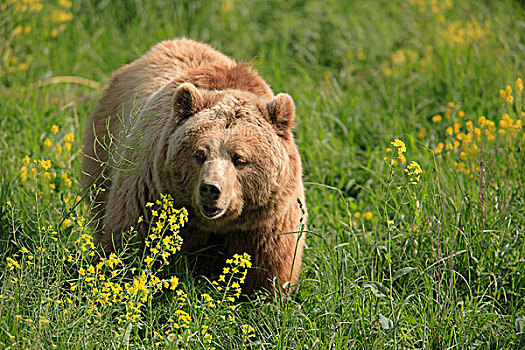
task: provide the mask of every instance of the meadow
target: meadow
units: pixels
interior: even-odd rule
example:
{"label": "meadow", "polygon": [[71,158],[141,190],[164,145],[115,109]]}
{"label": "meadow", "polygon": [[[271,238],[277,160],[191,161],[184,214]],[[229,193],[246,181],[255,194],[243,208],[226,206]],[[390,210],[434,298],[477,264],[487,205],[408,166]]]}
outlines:
{"label": "meadow", "polygon": [[[525,65],[525,10],[520,1],[442,0],[310,1],[244,0],[198,1],[2,0],[0,8],[0,349],[151,349],[525,349],[525,141]],[[160,214],[147,243],[159,249],[122,256],[113,255],[93,266],[94,246],[80,170],[83,126],[114,70],[140,56],[158,41],[183,36],[203,41],[233,57],[251,62],[275,92],[289,92],[296,102],[298,126],[293,131],[302,156],[309,217],[304,265],[296,293],[268,299],[263,295],[247,300],[239,296],[244,274],[251,267],[250,257],[240,253],[224,262],[224,274],[214,281],[194,275],[179,250],[182,243],[176,233],[188,218],[184,210],[173,209],[169,195],[150,205]]]}

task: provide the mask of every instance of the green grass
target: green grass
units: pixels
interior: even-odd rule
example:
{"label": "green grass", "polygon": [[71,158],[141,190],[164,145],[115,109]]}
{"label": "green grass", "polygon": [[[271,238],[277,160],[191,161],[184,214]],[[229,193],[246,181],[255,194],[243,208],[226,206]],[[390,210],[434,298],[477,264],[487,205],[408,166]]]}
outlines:
{"label": "green grass", "polygon": [[[525,347],[525,158],[524,95],[515,83],[518,77],[525,78],[525,14],[519,1],[370,1],[127,1],[77,0],[70,9],[52,1],[42,2],[42,9],[23,11],[23,1],[3,1],[0,7],[0,91],[0,252],[20,264],[20,268],[4,257],[0,262],[0,348],[142,348],[291,349],[380,349],[384,348],[467,349],[520,349]],[[136,58],[160,40],[183,36],[204,41],[238,59],[251,60],[275,92],[289,92],[296,102],[298,125],[294,132],[303,158],[309,214],[309,230],[301,279],[295,295],[285,298],[230,302],[206,280],[194,277],[184,260],[160,272],[129,255],[115,283],[133,282],[132,266],[164,279],[176,274],[184,300],[170,288],[159,291],[148,285],[151,296],[134,323],[124,317],[131,307],[119,303],[107,305],[92,303],[92,287],[78,271],[91,261],[78,238],[91,230],[78,224],[78,218],[88,217],[88,210],[78,198],[85,195],[80,186],[80,147],[84,123],[102,90],[80,84],[49,83],[49,78],[63,76],[81,77],[105,85],[112,71]],[[416,160],[423,170],[420,180],[411,185],[405,167]],[[192,317],[187,329],[174,329],[170,317],[176,320],[178,309]],[[402,163],[391,140],[404,140],[406,164]],[[61,10],[72,15],[60,29],[53,11]],[[508,84],[512,88],[513,104],[499,95]],[[43,166],[32,162],[43,159],[52,161],[48,180]],[[215,308],[202,301],[205,292],[215,300]],[[74,134],[71,151],[65,149],[69,132]],[[483,115],[495,124],[492,128],[478,118]],[[23,165],[28,171],[27,180],[20,175]],[[60,126],[56,136],[50,131],[53,125]],[[30,168],[39,170],[33,179]],[[48,137],[52,147],[43,145]]]}

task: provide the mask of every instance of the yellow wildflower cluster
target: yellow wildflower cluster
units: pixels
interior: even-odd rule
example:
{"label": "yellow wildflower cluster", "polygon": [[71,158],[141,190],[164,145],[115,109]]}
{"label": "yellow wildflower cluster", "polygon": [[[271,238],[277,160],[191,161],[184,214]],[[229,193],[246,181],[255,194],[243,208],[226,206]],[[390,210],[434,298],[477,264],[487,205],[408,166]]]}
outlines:
{"label": "yellow wildflower cluster", "polygon": [[242,333],[245,338],[255,337],[255,331],[254,327],[248,324],[242,324],[241,327]]}
{"label": "yellow wildflower cluster", "polygon": [[391,54],[390,59],[382,62],[380,66],[383,73],[387,76],[398,76],[406,72],[405,68],[418,61],[420,57],[418,53],[412,49],[398,49]]}
{"label": "yellow wildflower cluster", "polygon": [[459,13],[459,9],[454,9],[457,5],[451,0],[442,1],[438,0],[409,0],[409,5],[406,9],[406,15],[415,18],[414,25],[418,32],[427,33],[407,42],[408,46],[400,48],[396,46],[392,47],[391,57],[385,57],[379,65],[380,69],[384,76],[404,77],[411,76],[416,72],[421,69],[427,72],[431,70],[437,73],[442,71],[443,62],[441,57],[445,56],[460,60],[472,45],[483,46],[497,42],[497,36],[491,29],[490,22],[486,21],[482,22],[476,19],[457,18],[455,14]]}
{"label": "yellow wildflower cluster", "polygon": [[521,78],[517,78],[516,82],[515,83],[516,91],[513,96],[513,91],[511,86],[507,85],[505,89],[500,90],[499,94],[502,99],[508,104],[511,105],[513,104],[515,99],[514,96],[519,99],[518,103],[522,102],[523,98],[522,94],[524,86],[523,87],[523,82]]}
{"label": "yellow wildflower cluster", "polygon": [[459,45],[470,44],[474,42],[477,42],[483,38],[485,31],[484,25],[488,29],[488,24],[481,25],[477,20],[473,19],[465,21],[459,20],[454,21],[445,28],[442,32],[443,37],[448,39],[448,44]]}
{"label": "yellow wildflower cluster", "polygon": [[[483,147],[485,153],[500,149],[507,151],[507,165],[515,166],[516,158],[514,154],[516,149],[525,138],[523,130],[523,119],[525,115],[523,111],[523,82],[519,77],[515,83],[515,92],[510,84],[498,92],[504,103],[503,108],[507,110],[498,121],[490,120],[485,116],[481,116],[474,120],[463,120],[465,113],[460,110],[452,120],[452,125],[448,126],[445,131],[448,139],[444,141],[440,141],[434,149],[434,154],[440,154],[447,151],[457,154],[459,159],[455,163],[458,170],[474,178],[473,172],[479,172],[480,149]],[[497,147],[498,143],[505,147]]]}
{"label": "yellow wildflower cluster", "polygon": [[5,14],[3,17],[3,23],[13,27],[7,29],[8,36],[0,42],[0,77],[4,74],[23,72],[27,70],[33,62],[33,57],[28,53],[32,51],[30,47],[32,41],[30,35],[33,34],[38,35],[38,40],[56,37],[67,28],[67,23],[73,19],[73,15],[71,11],[72,3],[70,0],[60,0],[56,3],[39,0],[5,0],[0,3],[0,13]]}
{"label": "yellow wildflower cluster", "polygon": [[407,167],[404,171],[406,172],[409,177],[409,181],[413,184],[417,183],[420,179],[422,172],[422,170],[420,166],[416,161],[412,161]]}
{"label": "yellow wildflower cluster", "polygon": [[[358,211],[355,211],[353,215],[355,219],[360,221],[362,225],[366,221],[372,221],[373,219],[373,213],[370,211],[369,211],[362,213]],[[358,221],[352,220],[351,222],[353,226],[357,226],[358,225]]]}
{"label": "yellow wildflower cluster", "polygon": [[[39,257],[35,258],[28,248],[22,247],[18,253],[6,258],[12,283],[19,284],[22,279],[31,274],[26,269],[37,262],[42,265],[42,259],[51,261],[51,254],[61,254],[63,264],[77,267],[78,277],[69,281],[69,293],[62,298],[55,299],[47,297],[42,299],[42,305],[61,309],[62,313],[67,314],[73,304],[78,305],[84,304],[88,315],[92,317],[88,322],[96,321],[108,315],[116,318],[119,332],[123,332],[126,325],[133,325],[144,320],[147,303],[151,302],[155,294],[163,290],[175,291],[175,299],[181,302],[186,301],[186,295],[181,289],[177,290],[179,283],[178,277],[160,278],[160,273],[167,262],[165,259],[180,249],[181,240],[178,236],[179,229],[187,220],[185,210],[173,211],[173,200],[168,196],[163,196],[160,202],[160,215],[166,214],[166,226],[170,231],[162,232],[163,238],[156,241],[148,240],[150,247],[158,247],[159,253],[154,256],[156,264],[141,263],[138,267],[131,268],[125,265],[120,257],[113,253],[106,257],[99,257],[95,261],[96,249],[92,236],[88,231],[83,217],[72,217],[64,219],[62,227],[73,227],[74,231],[80,234],[74,242],[76,249],[72,251],[62,246],[44,242],[43,247],[37,247]],[[45,236],[56,242],[58,234],[51,224],[41,228]],[[182,311],[177,311],[178,321],[182,328],[186,327],[191,320],[188,314]],[[164,249],[168,251],[167,255],[163,253]],[[14,209],[11,203],[9,208]],[[153,244],[159,241],[159,245]]]}
{"label": "yellow wildflower cluster", "polygon": [[363,213],[357,212],[354,213],[354,217],[357,219],[366,220],[372,220],[373,216],[373,213],[369,211]]}
{"label": "yellow wildflower cluster", "polygon": [[[165,279],[159,277],[170,256],[180,250],[182,240],[178,234],[180,229],[187,220],[187,214],[185,210],[175,210],[170,196],[164,195],[156,203],[158,217],[154,217],[150,227],[150,233],[145,240],[150,252],[138,267],[130,268],[124,264],[121,258],[114,253],[106,257],[99,257],[96,263],[91,263],[96,254],[96,248],[93,242],[93,237],[85,231],[83,219],[73,220],[81,232],[79,238],[74,242],[78,249],[76,255],[67,250],[62,260],[65,263],[83,262],[78,269],[78,279],[70,282],[70,290],[73,292],[80,289],[84,290],[88,287],[89,292],[86,297],[88,304],[88,314],[93,316],[97,319],[109,314],[116,314],[119,333],[124,332],[123,326],[129,324],[136,324],[144,319],[147,303],[151,302],[155,294],[163,290],[172,290],[176,292],[175,298],[181,303],[186,300],[186,294],[181,289],[177,290],[180,281],[175,275]],[[191,319],[186,317],[185,313],[181,311],[178,318],[179,325],[187,325]],[[151,232],[160,219],[164,222],[161,231]],[[130,234],[138,234],[132,227]]]}
{"label": "yellow wildflower cluster", "polygon": [[[390,143],[395,147],[397,148],[397,158],[404,164],[406,164],[406,159],[404,155],[406,151],[406,146],[404,142],[399,139],[394,140]],[[398,164],[396,160],[392,158],[389,163],[392,165]],[[391,152],[391,148],[387,148],[387,152]],[[387,159],[386,157],[385,160]]]}
{"label": "yellow wildflower cluster", "polygon": [[416,7],[421,14],[428,12],[435,14],[433,15],[438,15],[449,9],[453,6],[453,2],[450,0],[441,1],[437,0],[408,0],[411,5]]}
{"label": "yellow wildflower cluster", "polygon": [[9,257],[6,258],[8,265],[8,267],[12,270],[16,268],[21,269],[21,267],[19,263],[15,260]]}
{"label": "yellow wildflower cluster", "polygon": [[[472,43],[481,40],[485,32],[484,29],[489,27],[488,23],[480,24],[476,19],[468,20],[455,20],[451,22],[447,22],[447,12],[454,7],[454,3],[450,0],[443,1],[435,0],[410,0],[409,3],[417,9],[419,16],[423,15],[432,18],[432,22],[436,22],[437,28],[439,29],[436,33],[438,38],[442,38],[445,44],[450,45],[463,45]],[[427,23],[430,25],[433,23]]]}
{"label": "yellow wildflower cluster", "polygon": [[[223,268],[222,273],[217,280],[212,282],[220,294],[219,298],[215,300],[207,293],[201,294],[200,302],[195,309],[199,309],[201,314],[204,313],[208,322],[218,322],[214,320],[207,316],[210,312],[210,308],[219,320],[228,321],[231,325],[238,324],[235,320],[234,311],[236,306],[232,304],[240,297],[242,286],[245,281],[248,269],[252,267],[251,258],[247,253],[241,254],[234,254],[233,257],[226,260],[227,266]],[[202,325],[201,335],[205,344],[210,344],[212,337],[208,332],[209,324]],[[246,325],[241,326],[242,334],[245,340],[255,335],[253,327]]]}
{"label": "yellow wildflower cluster", "polygon": [[[22,246],[19,251],[19,252],[5,258],[9,270],[12,274],[10,281],[14,284],[19,283],[22,279],[27,277],[28,271],[35,263],[35,254],[41,259],[45,259],[49,261],[51,257],[46,248],[37,247],[35,253],[24,246]],[[56,236],[57,234],[52,225],[48,225],[41,228],[42,231],[48,233],[51,239],[56,242],[58,240]],[[14,211],[15,210],[12,204],[9,204],[9,208]]]}
{"label": "yellow wildflower cluster", "polygon": [[229,301],[233,302],[240,297],[241,291],[241,285],[244,284],[248,270],[252,265],[250,260],[250,256],[246,253],[242,255],[235,253],[232,259],[227,259],[225,264],[230,265],[223,268],[223,273],[219,276],[218,280],[212,282],[216,287],[218,291],[224,293],[225,298]]}
{"label": "yellow wildflower cluster", "polygon": [[[161,199],[156,201],[156,203],[147,203],[145,207],[156,207],[156,209],[152,209],[151,214],[153,219],[150,224],[150,233],[145,243],[148,248],[150,253],[144,260],[148,266],[160,256],[165,264],[169,264],[168,259],[172,254],[174,254],[181,249],[182,239],[179,235],[167,235],[164,231],[175,232],[179,232],[180,228],[184,225],[187,220],[187,212],[185,208],[181,209],[173,209],[173,199],[168,195],[161,194]],[[139,217],[139,225],[143,219]]]}
{"label": "yellow wildflower cluster", "polygon": [[[230,303],[240,296],[241,286],[246,276],[246,269],[251,267],[250,258],[248,254],[235,254],[231,259],[227,259],[227,266],[223,270],[223,274],[219,277],[220,283],[215,281],[213,282],[220,294],[215,300],[210,294],[206,293],[201,294],[199,299],[192,301],[193,310],[197,310],[193,318],[189,312],[181,309],[187,305],[187,295],[183,290],[178,289],[175,294],[175,298],[178,303],[179,309],[175,310],[168,319],[166,325],[167,329],[162,332],[154,332],[153,337],[156,346],[169,345],[176,340],[187,346],[188,341],[195,341],[195,335],[199,336],[199,341],[206,346],[211,344],[213,336],[208,332],[212,326],[224,321],[228,322],[231,325],[238,325],[234,311],[236,307]],[[243,339],[247,340],[255,335],[253,328],[244,325],[240,327]],[[200,319],[202,323],[198,326],[194,317]]]}
{"label": "yellow wildflower cluster", "polygon": [[[249,254],[236,254],[228,260],[218,281],[213,283],[216,287],[215,296],[205,293],[188,304],[188,295],[180,286],[177,276],[166,277],[163,271],[172,255],[179,251],[182,241],[178,234],[180,229],[187,221],[187,211],[174,209],[172,197],[164,194],[157,202],[148,205],[151,210],[151,223],[143,219],[138,220],[147,230],[145,255],[142,260],[130,266],[128,262],[124,263],[122,257],[114,253],[104,256],[97,256],[97,248],[83,216],[71,216],[63,219],[58,229],[49,224],[41,227],[41,232],[51,240],[37,247],[34,254],[24,246],[15,254],[6,258],[7,280],[14,284],[8,294],[15,295],[17,286],[21,286],[33,272],[27,269],[41,269],[45,260],[45,267],[61,262],[70,270],[74,267],[78,273],[77,277],[68,280],[69,288],[61,292],[60,296],[44,295],[41,300],[42,306],[47,313],[33,317],[41,327],[50,327],[54,319],[48,316],[52,314],[71,315],[82,309],[88,315],[86,322],[95,325],[107,325],[107,318],[112,319],[115,328],[111,331],[118,337],[123,337],[131,328],[150,323],[152,303],[155,297],[163,292],[171,292],[176,309],[171,312],[167,322],[155,327],[151,330],[153,345],[164,346],[176,343],[198,342],[207,346],[212,343],[211,329],[224,322],[238,329],[238,333],[246,342],[256,334],[253,328],[238,321],[233,302],[238,299],[251,262]],[[75,249],[64,248],[63,242],[58,242],[59,232],[66,228],[72,234],[77,234],[78,238],[73,242]],[[135,229],[131,229],[130,235],[138,234]],[[22,317],[23,322],[30,322],[28,318]],[[7,207],[16,210],[10,202]],[[59,258],[53,261],[54,255]],[[197,314],[191,314],[197,309]]]}
{"label": "yellow wildflower cluster", "polygon": [[[63,186],[68,189],[73,188],[74,180],[69,177],[68,172],[71,168],[71,162],[75,154],[70,151],[74,142],[75,138],[73,133],[68,133],[62,140],[57,136],[59,129],[58,125],[53,125],[50,130],[52,134],[43,141],[43,151],[40,159],[31,159],[30,155],[25,155],[22,161],[22,165],[20,168],[20,179],[28,189],[36,190],[41,194],[59,191],[59,186]],[[34,181],[28,182],[28,175]]]}
{"label": "yellow wildflower cluster", "polygon": [[[412,161],[403,171],[408,175],[410,184],[416,184],[420,179],[422,172],[423,172],[420,166],[416,161]],[[405,155],[406,151],[407,151],[405,143],[401,139],[396,139],[390,143],[395,147],[397,151],[397,158],[400,159],[402,164],[406,164],[407,161]],[[383,160],[390,166],[391,174],[389,175],[393,176],[395,170],[393,166],[397,164],[397,160],[392,156],[390,157],[384,157]],[[391,153],[393,152],[391,148],[386,148],[387,153]],[[398,186],[399,189],[403,186]]]}

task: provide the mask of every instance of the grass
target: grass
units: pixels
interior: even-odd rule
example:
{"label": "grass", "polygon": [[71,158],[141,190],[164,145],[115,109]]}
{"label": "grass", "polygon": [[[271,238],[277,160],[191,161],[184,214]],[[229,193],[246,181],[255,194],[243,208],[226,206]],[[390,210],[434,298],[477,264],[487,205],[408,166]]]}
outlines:
{"label": "grass", "polygon": [[[89,348],[344,349],[408,348],[441,349],[519,349],[525,347],[525,234],[524,94],[516,78],[525,78],[525,15],[518,1],[259,1],[185,1],[171,2],[125,1],[10,1],[0,3],[0,97],[0,249],[5,257],[0,263],[0,348]],[[160,40],[182,36],[202,40],[239,59],[251,60],[275,92],[287,91],[295,98],[298,120],[295,136],[303,158],[309,214],[309,231],[301,279],[295,295],[269,302],[263,298],[249,302],[237,299],[233,283],[240,277],[225,272],[226,281],[215,284],[192,275],[186,263],[164,265],[160,255],[149,265],[139,253],[97,267],[97,275],[86,272],[90,264],[88,213],[79,181],[82,128],[112,71],[136,58]],[[104,281],[97,276],[112,276],[112,287],[123,286],[123,292],[111,292],[112,303],[98,301]],[[49,78],[64,76],[84,77],[95,84],[55,83]],[[409,175],[405,170],[415,160],[423,173]],[[242,270],[240,257],[224,265]],[[399,157],[400,143],[392,144],[395,139],[401,139],[407,148]],[[133,294],[133,282],[144,286]],[[172,290],[171,277],[179,279]]]}

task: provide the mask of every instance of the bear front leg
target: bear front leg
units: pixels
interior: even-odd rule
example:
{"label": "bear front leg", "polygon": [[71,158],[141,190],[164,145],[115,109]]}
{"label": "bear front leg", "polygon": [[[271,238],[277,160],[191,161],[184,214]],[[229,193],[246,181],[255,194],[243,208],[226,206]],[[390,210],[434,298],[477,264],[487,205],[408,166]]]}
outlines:
{"label": "bear front leg", "polygon": [[[107,198],[105,216],[103,219],[103,228],[95,236],[95,242],[101,246],[105,254],[121,250],[124,242],[123,234],[130,230],[132,226],[139,231],[139,234],[145,235],[146,226],[144,223],[137,227],[139,217],[144,215],[143,207],[146,202],[145,195],[140,195],[149,191],[141,191],[139,186],[135,182],[130,179],[125,179],[129,181],[123,181],[121,176],[118,176]],[[134,237],[135,241],[141,237]]]}
{"label": "bear front leg", "polygon": [[[274,291],[274,283],[278,283],[282,288],[286,283],[285,290],[287,292],[292,291],[297,282],[302,262],[302,256],[304,244],[304,234],[300,238],[298,233],[293,234],[272,234],[264,239],[260,239],[253,243],[256,245],[256,249],[245,249],[245,252],[251,255],[252,267],[249,271],[243,288],[246,293],[250,294],[257,290],[265,289],[269,291]],[[243,253],[242,248],[236,253]]]}

